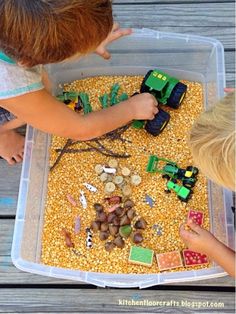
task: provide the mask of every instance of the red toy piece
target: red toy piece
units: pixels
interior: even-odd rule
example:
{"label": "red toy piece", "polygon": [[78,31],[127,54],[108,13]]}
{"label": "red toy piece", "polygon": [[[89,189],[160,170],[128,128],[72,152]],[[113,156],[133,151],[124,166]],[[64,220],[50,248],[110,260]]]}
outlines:
{"label": "red toy piece", "polygon": [[186,249],[182,251],[184,252],[183,253],[184,263],[186,267],[190,266],[199,265],[207,264],[209,262],[206,255]]}
{"label": "red toy piece", "polygon": [[189,209],[188,218],[188,219],[192,219],[193,221],[194,222],[199,225],[202,226],[203,222],[203,218],[204,216],[203,212],[197,211],[191,209],[190,211]]}

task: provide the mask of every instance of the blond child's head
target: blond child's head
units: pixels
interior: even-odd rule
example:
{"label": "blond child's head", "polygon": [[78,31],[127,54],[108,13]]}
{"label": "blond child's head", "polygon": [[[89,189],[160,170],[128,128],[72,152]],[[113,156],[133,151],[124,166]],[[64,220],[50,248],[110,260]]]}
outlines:
{"label": "blond child's head", "polygon": [[194,124],[190,132],[189,143],[193,156],[195,162],[206,176],[218,184],[235,191],[235,93],[231,93],[209,110],[201,114],[197,121]]}
{"label": "blond child's head", "polygon": [[113,24],[111,0],[10,0],[0,0],[0,49],[8,55],[20,63],[29,67],[40,64],[44,64],[62,61],[79,53],[85,54],[94,50],[107,36],[111,30]]}

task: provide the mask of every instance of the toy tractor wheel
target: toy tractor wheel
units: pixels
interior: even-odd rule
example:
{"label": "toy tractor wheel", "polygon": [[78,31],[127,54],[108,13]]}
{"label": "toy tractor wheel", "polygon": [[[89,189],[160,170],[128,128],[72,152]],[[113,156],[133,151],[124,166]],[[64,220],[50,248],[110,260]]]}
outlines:
{"label": "toy tractor wheel", "polygon": [[182,201],[183,202],[187,202],[189,200],[180,196],[178,196],[178,199]]}
{"label": "toy tractor wheel", "polygon": [[189,166],[186,168],[186,171],[188,171],[192,172],[195,177],[199,172],[198,168],[197,167]]}
{"label": "toy tractor wheel", "polygon": [[172,108],[177,109],[181,104],[184,98],[186,93],[187,87],[186,85],[180,82],[178,83],[177,83],[175,87],[174,87],[172,92],[170,96],[167,101],[167,105]]}
{"label": "toy tractor wheel", "polygon": [[169,180],[170,178],[170,176],[166,174],[165,174],[161,176],[163,177],[162,178]]}
{"label": "toy tractor wheel", "polygon": [[186,188],[190,188],[194,187],[195,183],[195,180],[183,179],[183,186],[188,187]]}
{"label": "toy tractor wheel", "polygon": [[149,92],[149,87],[146,86],[145,83],[148,77],[149,77],[153,70],[149,70],[145,76],[141,84],[140,90],[140,94],[141,93]]}
{"label": "toy tractor wheel", "polygon": [[164,129],[167,125],[170,119],[170,117],[169,113],[166,112],[161,109],[158,110],[160,111],[156,114],[154,119],[147,122],[145,126],[146,131],[154,136],[156,136],[160,134]]}

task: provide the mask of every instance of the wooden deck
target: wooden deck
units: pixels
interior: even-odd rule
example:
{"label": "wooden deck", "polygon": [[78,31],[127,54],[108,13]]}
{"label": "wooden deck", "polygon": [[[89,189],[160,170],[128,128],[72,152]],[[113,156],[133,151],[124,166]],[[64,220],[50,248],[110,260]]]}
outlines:
{"label": "wooden deck", "polygon": [[[15,268],[11,262],[10,254],[20,176],[21,166],[8,167],[4,161],[0,159],[0,199],[5,200],[0,203],[0,236],[1,240],[0,251],[0,313],[90,313],[94,312],[101,313],[118,313],[122,312],[143,313],[216,313],[234,313],[234,280],[228,277],[212,280],[187,283],[162,285],[143,290],[133,289],[103,289],[90,285],[82,285],[75,282],[50,278],[23,272]],[[164,0],[160,1],[144,0],[114,0],[114,14],[116,19],[124,27],[150,28],[161,31],[175,32],[208,36],[219,39],[225,47],[225,56],[227,87],[235,86],[235,56],[234,1],[228,0],[195,0]],[[138,301],[147,300],[146,302],[172,301],[172,305],[161,304],[154,306],[130,304],[131,300]],[[185,302],[199,302],[199,308]],[[209,302],[208,306],[204,306],[203,302]],[[210,305],[211,301],[216,305]]]}

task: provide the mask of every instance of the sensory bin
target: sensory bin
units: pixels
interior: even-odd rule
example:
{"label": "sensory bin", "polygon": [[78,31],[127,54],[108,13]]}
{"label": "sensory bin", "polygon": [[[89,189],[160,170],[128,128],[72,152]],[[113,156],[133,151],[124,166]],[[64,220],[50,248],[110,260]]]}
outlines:
{"label": "sensory bin", "polygon": [[[123,129],[119,136],[103,137],[95,141],[81,142],[72,145],[65,139],[53,136],[50,151],[50,167],[55,166],[48,176],[48,188],[43,230],[41,262],[47,265],[65,268],[108,273],[127,274],[142,274],[164,272],[183,271],[187,269],[197,269],[210,267],[207,259],[200,254],[191,254],[179,237],[179,226],[189,216],[205,228],[209,229],[207,186],[205,177],[199,172],[192,196],[187,203],[180,201],[174,192],[165,193],[167,181],[158,173],[147,173],[146,169],[150,155],[156,155],[173,161],[183,168],[193,165],[192,157],[186,142],[187,134],[194,121],[203,109],[202,84],[195,82],[183,81],[187,86],[187,93],[184,100],[179,109],[172,109],[165,106],[160,106],[171,115],[170,122],[159,136],[155,137],[149,134],[143,129],[136,129],[129,126]],[[64,85],[64,91],[75,91],[88,93],[93,110],[102,110],[99,96],[109,92],[112,85],[118,83],[121,87],[119,91],[120,96],[124,91],[130,96],[139,90],[143,76],[104,76],[84,79]],[[117,225],[107,222],[109,215],[117,213]],[[113,195],[121,198],[118,203],[108,202]],[[110,152],[109,156],[102,155],[99,151],[104,147]],[[65,152],[57,164],[55,162],[64,146]],[[107,173],[104,169],[115,168],[117,173]],[[109,225],[113,225],[113,235]],[[118,236],[122,240],[115,240]]]}

